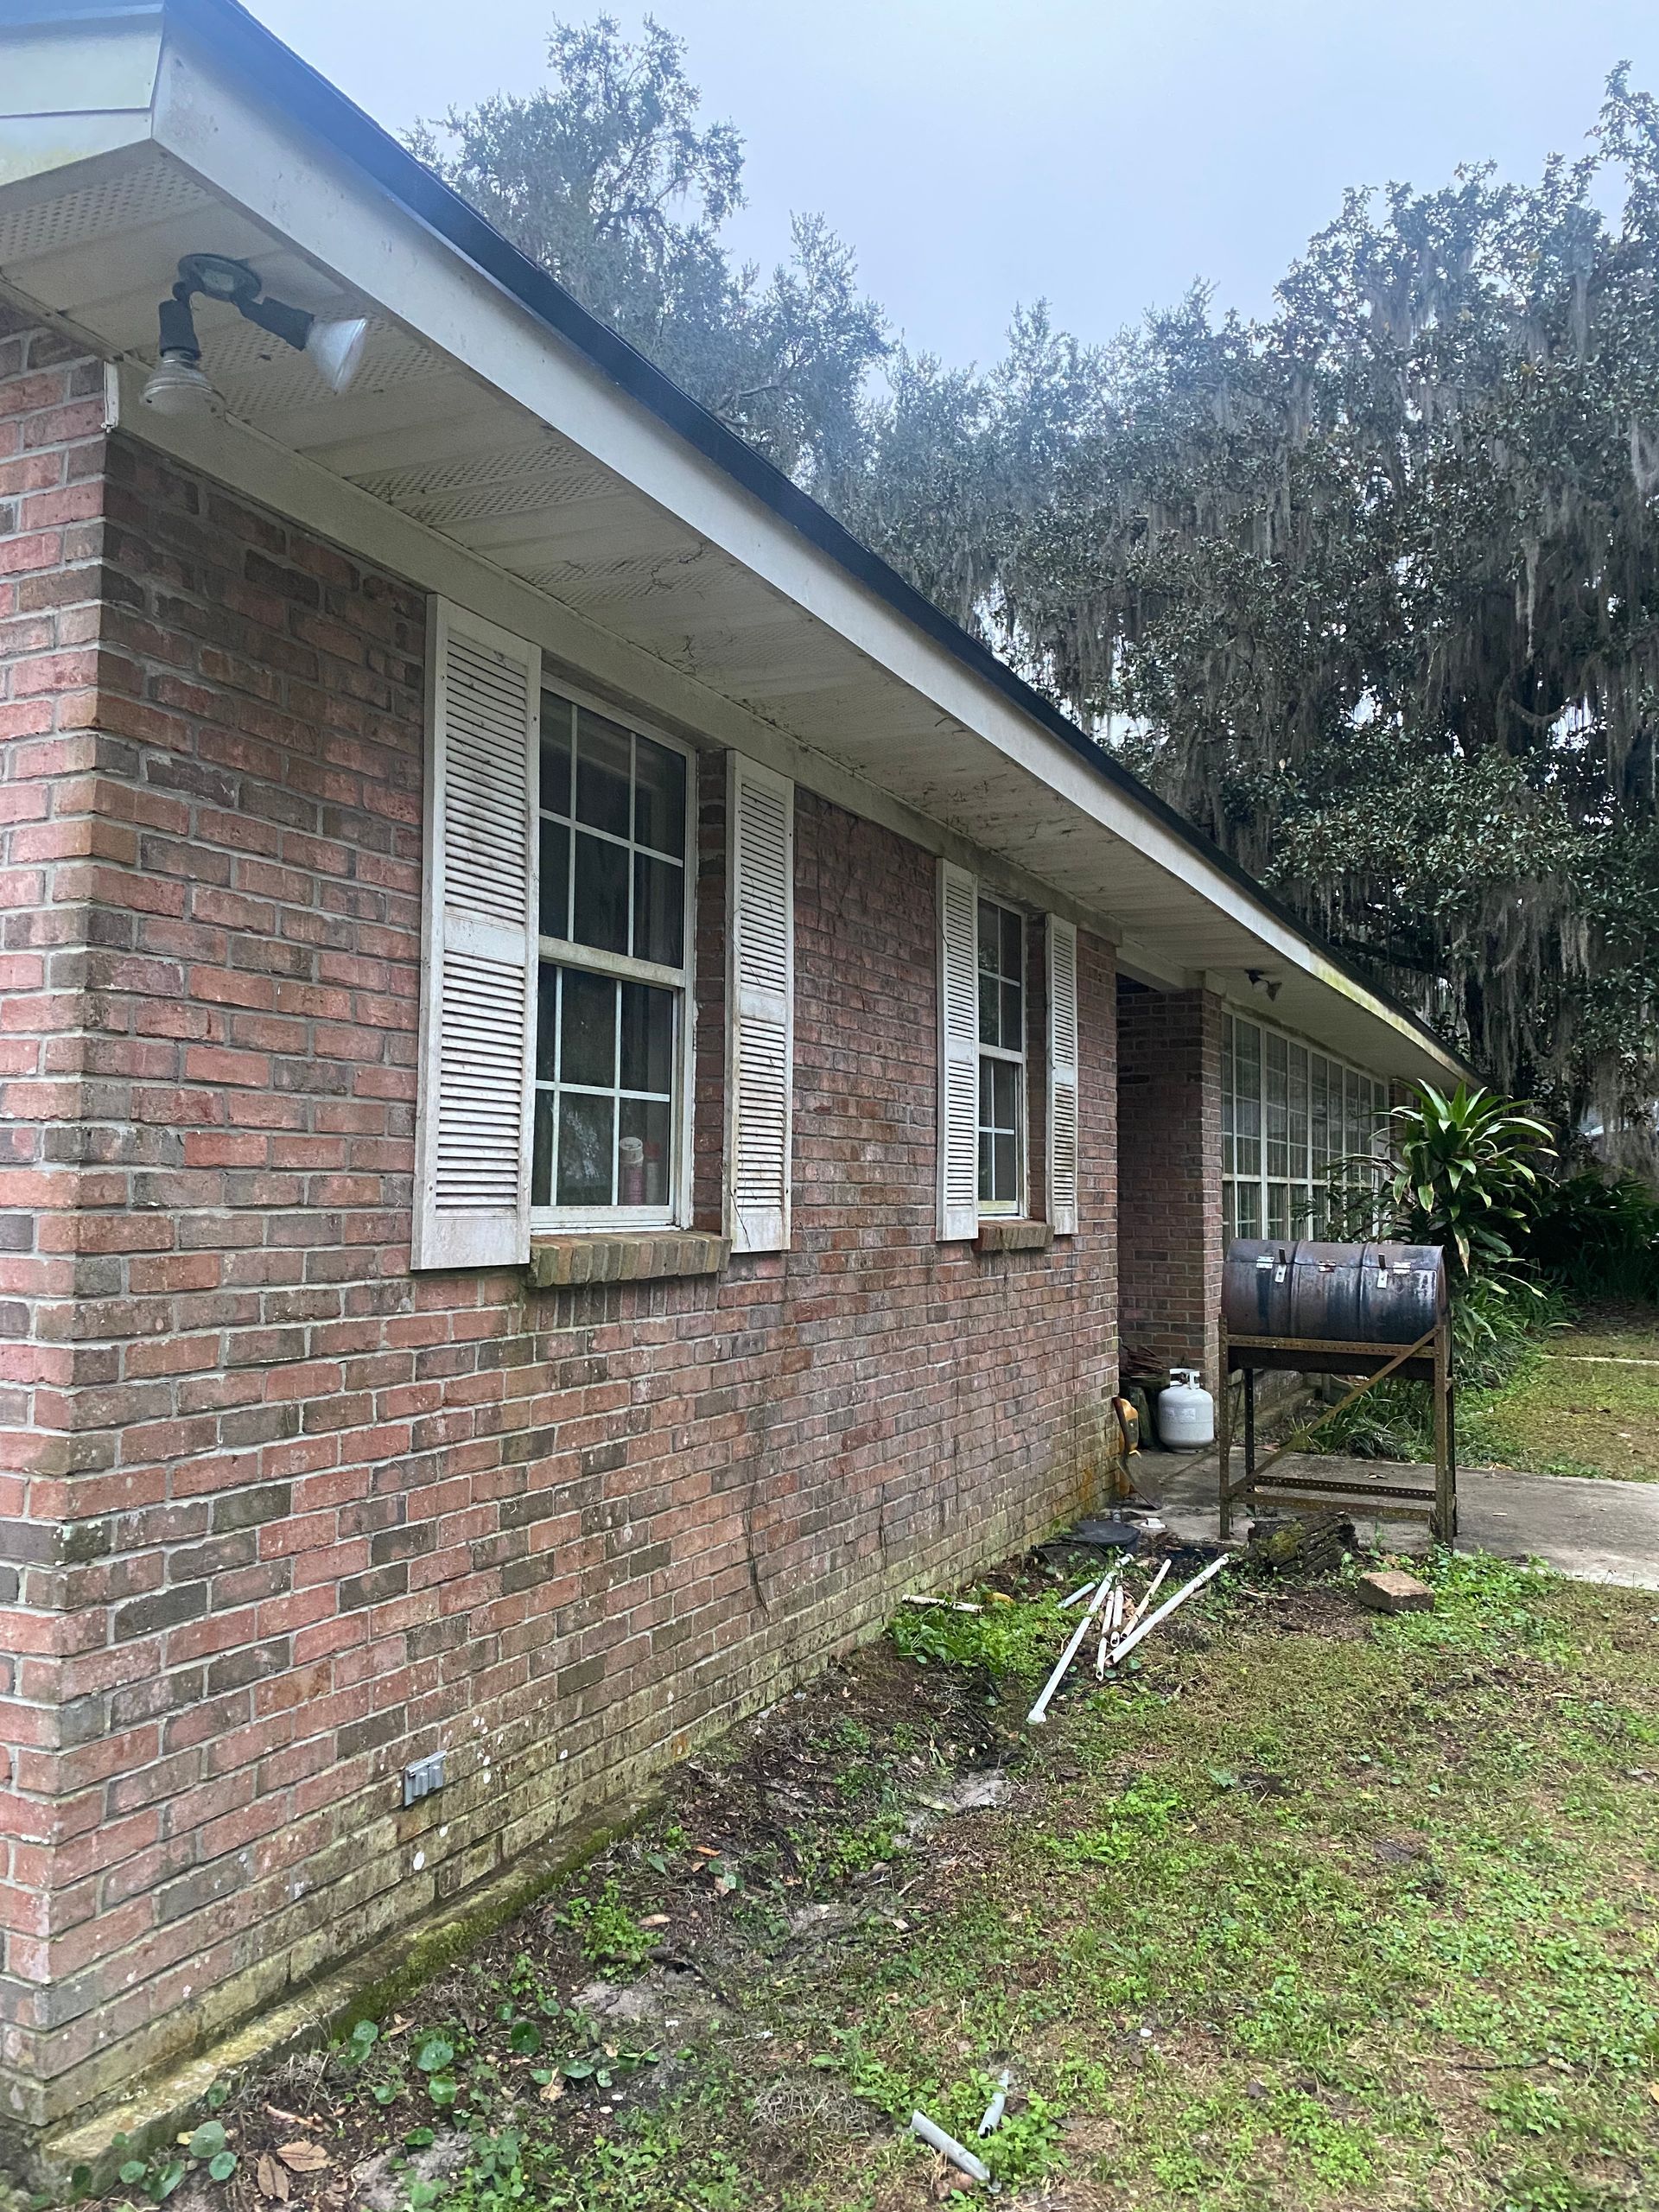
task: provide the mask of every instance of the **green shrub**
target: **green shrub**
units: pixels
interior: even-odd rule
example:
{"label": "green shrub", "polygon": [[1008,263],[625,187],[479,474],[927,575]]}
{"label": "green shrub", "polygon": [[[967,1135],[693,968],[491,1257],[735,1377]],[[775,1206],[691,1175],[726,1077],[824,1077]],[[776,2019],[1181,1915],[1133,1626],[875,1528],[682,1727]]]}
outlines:
{"label": "green shrub", "polygon": [[1575,1297],[1659,1301],[1659,1198],[1633,1175],[1605,1176],[1585,1170],[1557,1183],[1543,1185],[1522,1246],[1527,1258],[1552,1281]]}
{"label": "green shrub", "polygon": [[1389,1121],[1395,1161],[1382,1196],[1382,1211],[1392,1218],[1393,1234],[1409,1243],[1441,1246],[1453,1283],[1510,1268],[1516,1257],[1516,1239],[1524,1233],[1535,1208],[1539,1161],[1554,1157],[1548,1128],[1508,1099],[1461,1084],[1449,1096],[1424,1083],[1408,1103],[1394,1109]]}

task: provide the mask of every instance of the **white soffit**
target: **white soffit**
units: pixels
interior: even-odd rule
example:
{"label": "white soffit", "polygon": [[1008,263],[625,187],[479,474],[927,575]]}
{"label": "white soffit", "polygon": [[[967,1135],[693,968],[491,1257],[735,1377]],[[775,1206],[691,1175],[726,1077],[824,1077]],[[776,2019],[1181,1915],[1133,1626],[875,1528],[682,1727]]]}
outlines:
{"label": "white soffit", "polygon": [[[1455,1064],[1404,1019],[1337,969],[1265,903],[745,490],[300,122],[249,92],[194,35],[179,33],[158,14],[131,22],[68,22],[50,34],[0,34],[0,277],[86,334],[109,358],[141,367],[154,359],[156,307],[185,252],[212,250],[251,259],[272,293],[316,312],[366,314],[372,326],[363,368],[347,395],[332,397],[302,358],[222,308],[197,302],[206,363],[235,423],[538,593],[961,838],[991,849],[1147,952],[1143,969],[1160,980],[1217,979],[1247,1004],[1246,969],[1268,969],[1281,984],[1278,1016],[1389,1072],[1449,1074]],[[164,429],[126,410],[127,427],[167,443]]]}

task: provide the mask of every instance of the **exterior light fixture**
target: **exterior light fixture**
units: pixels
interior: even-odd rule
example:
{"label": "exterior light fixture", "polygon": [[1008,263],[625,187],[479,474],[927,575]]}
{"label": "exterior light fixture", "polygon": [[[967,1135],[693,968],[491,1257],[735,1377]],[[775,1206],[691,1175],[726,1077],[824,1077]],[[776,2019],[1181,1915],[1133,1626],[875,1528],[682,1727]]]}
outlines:
{"label": "exterior light fixture", "polygon": [[231,305],[245,318],[307,356],[327,387],[338,395],[346,389],[360,368],[369,325],[364,318],[321,319],[303,309],[264,296],[262,277],[247,263],[218,254],[193,254],[180,260],[178,282],[159,307],[159,365],[145,381],[143,401],[159,413],[175,416],[217,411],[221,401],[200,365],[201,347],[195,328],[193,300],[200,296]]}

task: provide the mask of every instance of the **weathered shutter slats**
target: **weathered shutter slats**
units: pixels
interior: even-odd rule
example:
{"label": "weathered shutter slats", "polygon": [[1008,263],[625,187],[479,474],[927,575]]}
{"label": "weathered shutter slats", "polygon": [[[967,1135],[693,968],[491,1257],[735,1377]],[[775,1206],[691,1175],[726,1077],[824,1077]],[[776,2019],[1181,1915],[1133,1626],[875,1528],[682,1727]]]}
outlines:
{"label": "weathered shutter slats", "polygon": [[790,1242],[793,1019],[793,784],[741,754],[731,754],[728,785],[728,981],[729,1219],[734,1249],[750,1252],[786,1249]]}
{"label": "weathered shutter slats", "polygon": [[938,863],[940,1057],[938,1128],[938,1235],[943,1241],[972,1239],[978,1234],[978,1013],[977,880],[972,874],[942,859]]}
{"label": "weathered shutter slats", "polygon": [[1077,944],[1075,925],[1052,914],[1047,918],[1048,1081],[1048,1135],[1046,1185],[1050,1223],[1056,1235],[1074,1235],[1077,1230],[1079,1168],[1079,1118]]}
{"label": "weathered shutter slats", "polygon": [[441,600],[429,607],[423,966],[412,1262],[416,1268],[512,1264],[529,1259],[530,1143],[535,976],[536,860],[534,782],[539,701],[538,649]]}

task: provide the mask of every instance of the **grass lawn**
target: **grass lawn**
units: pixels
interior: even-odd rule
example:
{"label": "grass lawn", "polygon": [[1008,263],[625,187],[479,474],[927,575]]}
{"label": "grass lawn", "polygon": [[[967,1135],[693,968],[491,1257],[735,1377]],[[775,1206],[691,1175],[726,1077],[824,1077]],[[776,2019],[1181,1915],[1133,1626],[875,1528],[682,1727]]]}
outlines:
{"label": "grass lawn", "polygon": [[1469,1402],[1461,1441],[1463,1458],[1542,1472],[1659,1481],[1659,1313],[1645,1309],[1588,1313],[1578,1325],[1560,1332],[1507,1389]]}
{"label": "grass lawn", "polygon": [[1222,1582],[1144,1645],[1145,1666],[1119,1687],[1080,1672],[1039,1730],[1023,1716],[1064,1630],[1054,1591],[1022,1568],[993,1580],[1005,1591],[1047,1594],[976,1615],[911,1612],[888,1637],[676,1773],[656,1816],[446,1972],[339,2043],[221,2092],[219,2183],[181,2150],[131,2167],[122,2196],[142,2206],[179,2167],[183,2203],[450,2207],[471,2212],[909,2212],[950,2194],[947,2171],[901,2130],[914,2104],[969,2137],[1000,2068],[1013,2071],[1009,2123],[982,2148],[1010,2201],[1073,2212],[1270,2212],[1271,2207],[1417,2208],[1433,2212],[1572,2212],[1659,2203],[1659,1601],[1653,1593],[1573,1586],[1492,1560],[1439,1558],[1435,1613],[1378,1621],[1342,1587]]}

